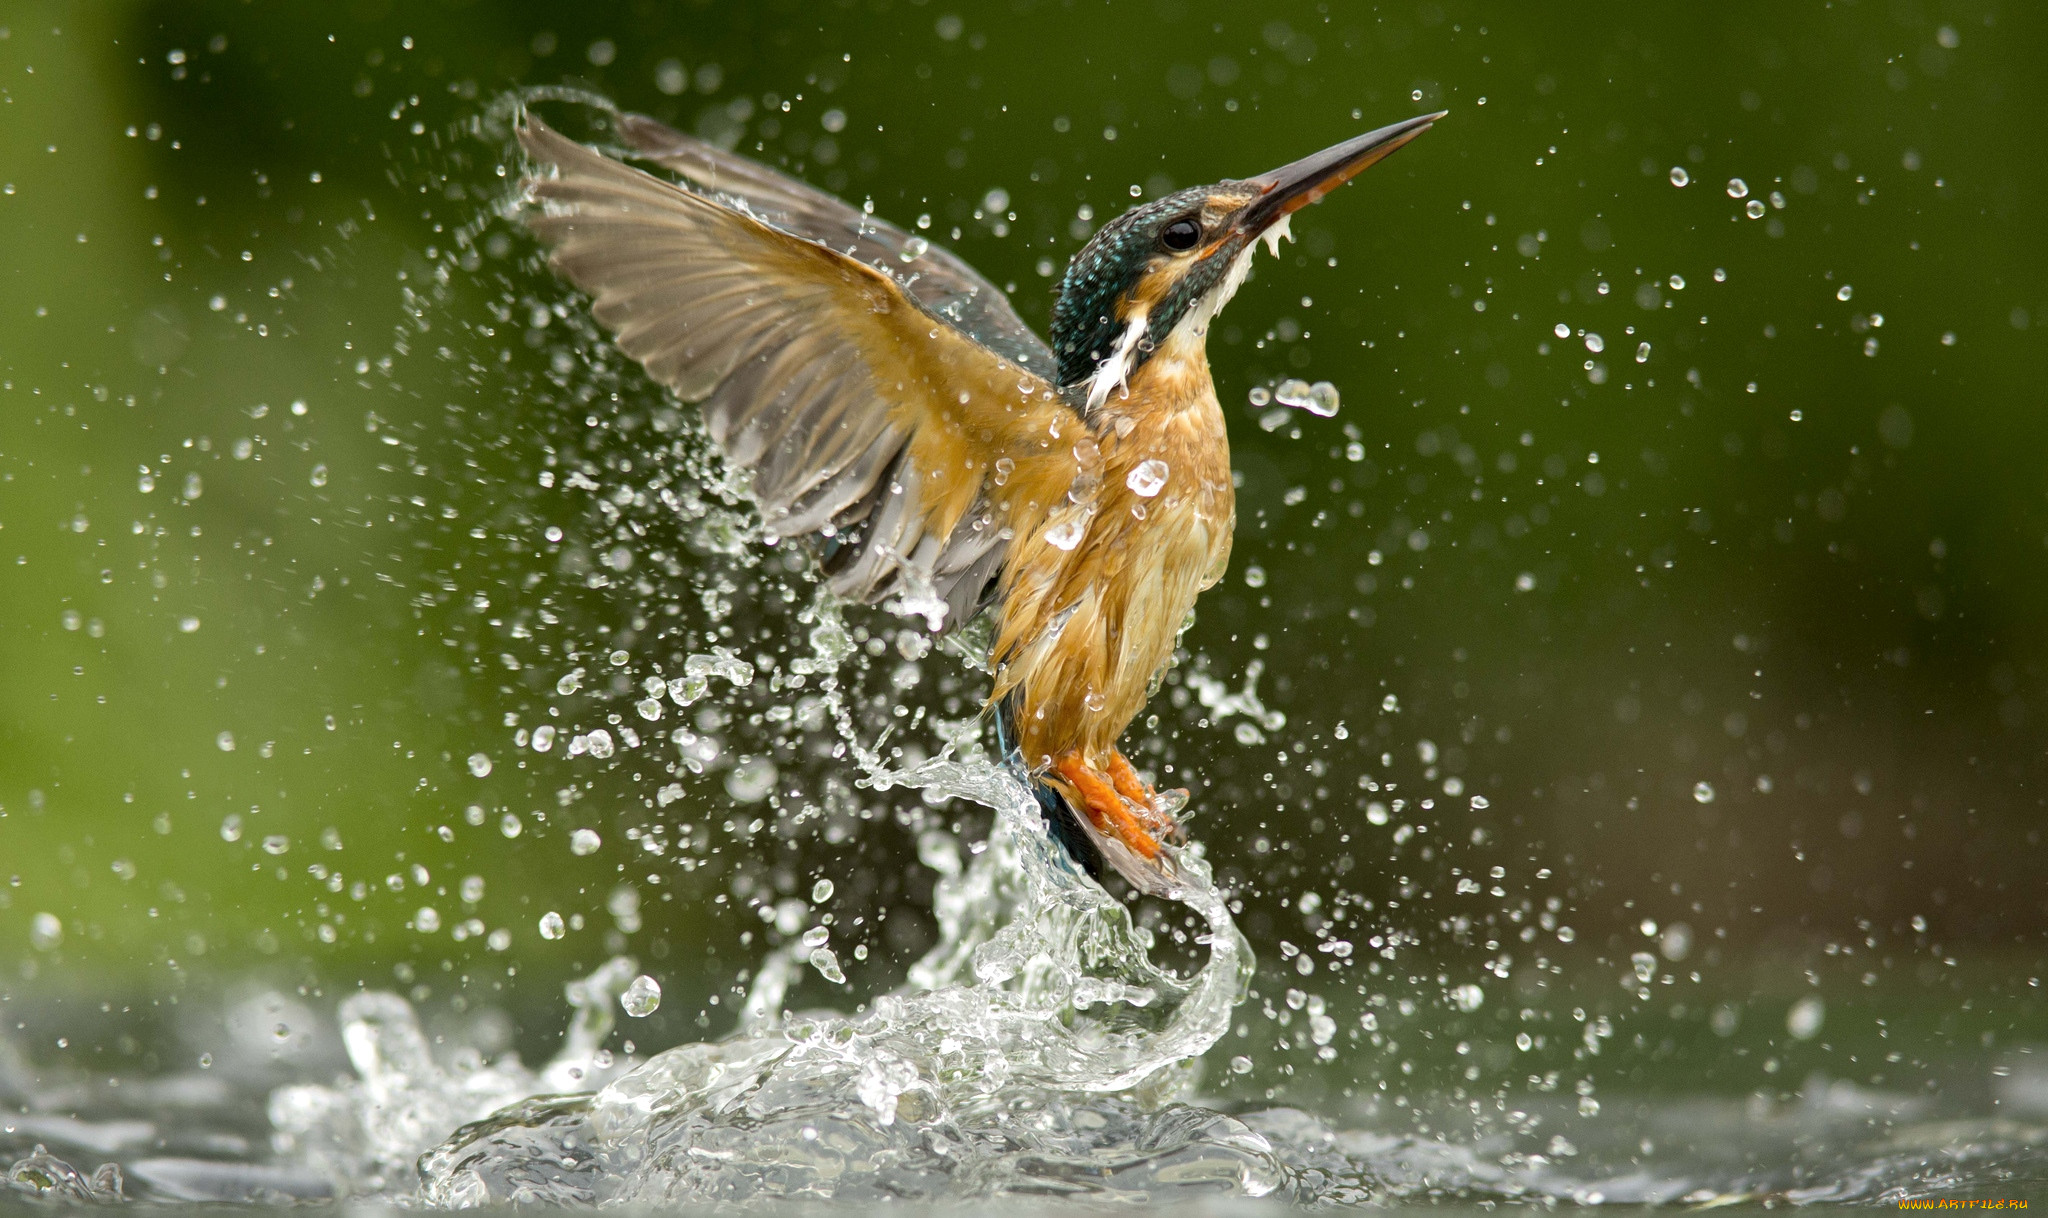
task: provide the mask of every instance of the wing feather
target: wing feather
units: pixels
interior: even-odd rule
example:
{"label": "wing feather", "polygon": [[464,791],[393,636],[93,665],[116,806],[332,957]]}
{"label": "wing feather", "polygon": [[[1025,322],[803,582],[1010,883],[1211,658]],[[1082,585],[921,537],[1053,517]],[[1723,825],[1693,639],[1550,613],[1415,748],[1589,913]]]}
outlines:
{"label": "wing feather", "polygon": [[[825,221],[859,213],[770,171],[713,149],[675,168],[741,202],[743,210],[643,172],[567,139],[529,116],[518,134],[537,171],[529,180],[529,225],[549,248],[553,268],[593,297],[592,313],[654,378],[702,408],[709,434],[733,464],[748,470],[765,526],[779,535],[828,534],[827,575],[837,593],[869,602],[904,588],[943,598],[953,625],[970,617],[1001,565],[1015,512],[1035,516],[1044,505],[994,491],[996,462],[1007,457],[1018,486],[1064,488],[1072,479],[1073,451],[1049,438],[1086,432],[1074,412],[1046,380],[942,316],[928,298],[863,260],[811,239]],[[811,231],[784,231],[768,217],[798,216]]]}
{"label": "wing feather", "polygon": [[738,202],[750,214],[788,232],[817,241],[866,264],[891,278],[911,297],[948,324],[1019,365],[1050,377],[1057,367],[1051,351],[1017,315],[1005,294],[958,256],[802,182],[641,115],[618,115],[618,134],[641,155],[681,175],[701,191]]}

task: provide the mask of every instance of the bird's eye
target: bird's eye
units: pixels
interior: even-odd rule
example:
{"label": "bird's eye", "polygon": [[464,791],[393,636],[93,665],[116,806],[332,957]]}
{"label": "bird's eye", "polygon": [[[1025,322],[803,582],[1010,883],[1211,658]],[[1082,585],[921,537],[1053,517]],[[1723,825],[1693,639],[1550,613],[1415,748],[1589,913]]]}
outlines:
{"label": "bird's eye", "polygon": [[1161,235],[1162,244],[1169,250],[1179,252],[1192,249],[1198,242],[1202,233],[1199,224],[1192,219],[1182,218],[1166,226]]}

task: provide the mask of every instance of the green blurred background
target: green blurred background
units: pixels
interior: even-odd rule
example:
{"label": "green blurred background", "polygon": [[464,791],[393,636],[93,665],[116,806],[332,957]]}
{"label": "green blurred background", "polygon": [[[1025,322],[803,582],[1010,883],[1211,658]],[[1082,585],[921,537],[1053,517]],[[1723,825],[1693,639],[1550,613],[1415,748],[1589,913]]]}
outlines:
{"label": "green blurred background", "polygon": [[[683,1037],[779,932],[753,910],[837,877],[841,923],[865,916],[874,948],[855,989],[888,983],[928,936],[911,842],[932,811],[867,795],[772,711],[796,696],[759,687],[700,730],[725,748],[701,778],[657,739],[603,763],[514,744],[553,707],[585,729],[627,715],[642,679],[739,622],[741,654],[777,656],[809,594],[800,572],[707,548],[657,502],[604,507],[540,470],[660,460],[674,417],[634,370],[608,363],[502,207],[519,169],[501,138],[508,91],[566,82],[745,150],[957,248],[1044,326],[1053,278],[1093,227],[1141,195],[1260,170],[1420,109],[1452,112],[1430,136],[1298,220],[1284,263],[1264,261],[1211,340],[1243,488],[1231,576],[1203,600],[1186,662],[1138,743],[1198,787],[1196,831],[1240,890],[1269,993],[1296,983],[1294,958],[1348,893],[1355,924],[1417,940],[1396,984],[1438,997],[1508,953],[1581,969],[1604,1004],[1645,946],[1698,997],[1663,1015],[1699,1030],[1715,1000],[1785,1004],[1810,985],[1877,986],[1899,1010],[1948,1011],[1967,990],[2012,1027],[2041,1017],[2048,711],[2048,212],[2044,17],[2028,4],[1902,0],[1718,6],[1122,2],[349,3],[11,3],[0,18],[0,994],[18,1007],[271,978],[307,987],[400,981],[422,998],[507,1002],[530,1036],[560,1027],[559,981],[624,946],[671,987],[653,1041]],[[1342,414],[1262,420],[1247,391],[1291,375],[1338,385]],[[972,713],[973,675],[931,658],[913,698],[937,715]],[[1188,671],[1240,688],[1255,665],[1267,721],[1205,712]],[[694,825],[701,866],[686,872],[626,833],[656,823]],[[793,785],[761,803],[743,759],[774,757]],[[1522,1002],[1560,1010],[1587,998],[1522,982]],[[886,720],[896,652],[865,674]],[[558,943],[534,930],[546,909],[583,924]],[[856,614],[882,653],[899,624]]]}

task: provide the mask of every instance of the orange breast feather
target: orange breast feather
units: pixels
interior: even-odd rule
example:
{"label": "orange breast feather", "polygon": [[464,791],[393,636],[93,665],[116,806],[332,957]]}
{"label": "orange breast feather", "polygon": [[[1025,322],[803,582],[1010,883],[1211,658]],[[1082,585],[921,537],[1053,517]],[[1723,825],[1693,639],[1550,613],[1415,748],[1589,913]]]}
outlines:
{"label": "orange breast feather", "polygon": [[1014,697],[1018,738],[1026,763],[1036,767],[1077,748],[1093,764],[1100,764],[1144,705],[1154,678],[1163,671],[1197,595],[1220,578],[1228,557],[1235,508],[1223,418],[1199,347],[1187,358],[1170,344],[1139,369],[1124,397],[1114,398],[1100,411],[1078,461],[1080,477],[1072,495],[1065,488],[1033,487],[1028,498],[1049,506],[1038,513],[1013,512],[1013,538],[1001,586],[1002,620],[994,652],[997,674],[993,698]]}

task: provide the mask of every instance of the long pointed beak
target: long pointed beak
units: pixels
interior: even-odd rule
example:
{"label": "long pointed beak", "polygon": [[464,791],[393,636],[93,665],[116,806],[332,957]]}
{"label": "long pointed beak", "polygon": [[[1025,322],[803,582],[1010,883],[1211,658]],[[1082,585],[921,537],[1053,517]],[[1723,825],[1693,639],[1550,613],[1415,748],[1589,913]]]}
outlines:
{"label": "long pointed beak", "polygon": [[1258,187],[1263,193],[1239,215],[1238,227],[1256,234],[1297,210],[1315,202],[1426,131],[1448,112],[1436,112],[1395,123],[1353,138],[1275,170],[1246,180],[1246,184]]}

